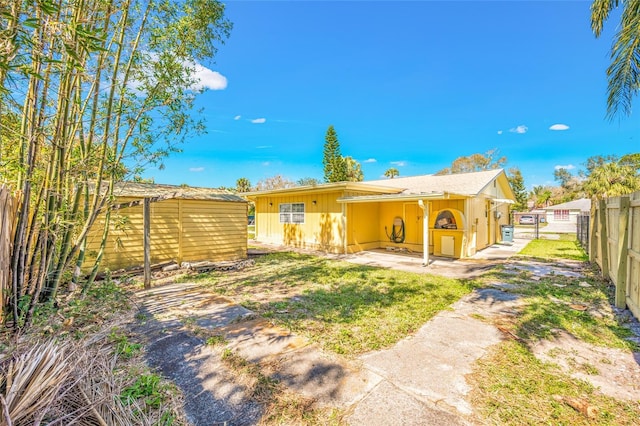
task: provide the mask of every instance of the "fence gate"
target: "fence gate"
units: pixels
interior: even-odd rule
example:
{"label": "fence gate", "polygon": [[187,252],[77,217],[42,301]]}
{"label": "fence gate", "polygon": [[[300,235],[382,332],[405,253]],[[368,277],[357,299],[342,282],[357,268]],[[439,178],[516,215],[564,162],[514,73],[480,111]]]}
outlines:
{"label": "fence gate", "polygon": [[581,214],[577,216],[577,227],[576,232],[577,238],[579,242],[585,251],[589,251],[589,236],[590,218],[590,214]]}

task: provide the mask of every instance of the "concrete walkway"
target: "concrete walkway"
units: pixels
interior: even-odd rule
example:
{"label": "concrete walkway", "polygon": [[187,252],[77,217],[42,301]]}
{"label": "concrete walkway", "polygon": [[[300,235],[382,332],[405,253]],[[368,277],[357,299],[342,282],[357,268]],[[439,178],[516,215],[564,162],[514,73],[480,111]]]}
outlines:
{"label": "concrete walkway", "polygon": [[430,256],[428,267],[423,266],[423,258],[422,253],[399,252],[379,249],[364,251],[352,254],[328,254],[320,251],[300,249],[286,246],[274,245],[252,241],[250,245],[259,247],[260,252],[271,251],[293,251],[345,261],[358,264],[393,269],[417,273],[427,273],[455,278],[472,278],[478,276],[497,265],[504,262],[519,252],[529,243],[530,239],[517,238],[511,243],[498,243],[478,252],[472,257],[464,259],[458,259]]}
{"label": "concrete walkway", "polygon": [[[237,380],[222,360],[223,349],[227,349],[258,365],[293,391],[313,399],[319,404],[343,409],[347,413],[345,420],[352,425],[461,425],[474,423],[473,410],[466,397],[470,389],[465,379],[476,360],[484,355],[487,349],[501,340],[501,333],[494,327],[475,318],[479,314],[486,318],[488,314],[512,310],[517,302],[513,295],[494,289],[478,290],[455,303],[452,310],[439,313],[416,333],[402,340],[391,348],[366,354],[353,361],[324,352],[304,338],[272,325],[229,299],[209,293],[199,285],[182,283],[167,285],[138,293],[141,320],[132,330],[147,339],[148,362],[180,387],[185,397],[185,410],[189,421],[195,425],[250,425],[258,423],[263,414],[263,407],[251,399],[251,388]],[[341,257],[347,261],[419,272],[440,273],[468,277],[479,274],[517,252],[525,243],[517,241],[514,245],[498,245],[485,251],[475,259],[460,261],[437,259],[426,269],[410,256],[375,252]],[[210,347],[192,331],[197,327],[225,336],[224,347]]]}

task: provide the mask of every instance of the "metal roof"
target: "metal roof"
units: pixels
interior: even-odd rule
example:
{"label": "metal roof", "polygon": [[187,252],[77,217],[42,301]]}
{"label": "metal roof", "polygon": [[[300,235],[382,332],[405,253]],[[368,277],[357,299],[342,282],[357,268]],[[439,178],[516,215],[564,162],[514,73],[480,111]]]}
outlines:
{"label": "metal roof", "polygon": [[228,191],[218,189],[157,184],[152,184],[132,182],[115,183],[114,191],[114,195],[120,197],[132,197],[136,198],[157,197],[163,197],[198,200],[207,200],[237,202],[247,202],[243,198]]}

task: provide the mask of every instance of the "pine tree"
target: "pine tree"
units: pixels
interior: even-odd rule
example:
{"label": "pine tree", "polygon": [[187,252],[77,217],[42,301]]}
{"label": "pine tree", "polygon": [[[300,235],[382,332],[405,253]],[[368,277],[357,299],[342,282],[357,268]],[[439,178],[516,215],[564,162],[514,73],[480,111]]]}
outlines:
{"label": "pine tree", "polygon": [[339,182],[347,180],[347,170],[346,163],[340,152],[340,147],[336,131],[331,124],[326,131],[323,156],[324,178],[325,182]]}
{"label": "pine tree", "polygon": [[507,177],[516,198],[516,202],[513,207],[513,210],[518,211],[523,211],[527,210],[528,194],[524,183],[524,179],[519,169],[514,167],[515,168],[510,168]]}

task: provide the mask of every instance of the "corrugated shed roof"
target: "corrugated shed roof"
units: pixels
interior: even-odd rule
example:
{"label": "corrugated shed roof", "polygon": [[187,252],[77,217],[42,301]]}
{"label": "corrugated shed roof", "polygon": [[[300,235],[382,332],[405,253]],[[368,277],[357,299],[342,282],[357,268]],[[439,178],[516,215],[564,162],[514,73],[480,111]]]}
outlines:
{"label": "corrugated shed roof", "polygon": [[115,184],[114,193],[115,196],[142,198],[149,197],[164,197],[199,200],[208,200],[237,202],[247,202],[243,198],[225,190],[197,187],[187,187],[171,185],[128,182],[124,182]]}
{"label": "corrugated shed roof", "polygon": [[564,203],[546,207],[545,210],[571,210],[590,211],[591,207],[591,200],[587,198],[583,198],[581,199],[575,200]]}
{"label": "corrugated shed roof", "polygon": [[363,182],[363,183],[394,188],[399,188],[404,189],[404,193],[411,194],[415,194],[435,192],[445,192],[457,194],[473,196],[477,195],[499,175],[504,170],[500,169],[486,171],[443,175],[425,175],[409,177],[399,177],[391,179],[387,179]]}

